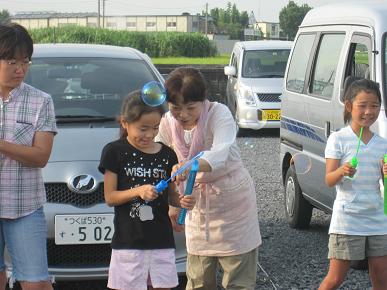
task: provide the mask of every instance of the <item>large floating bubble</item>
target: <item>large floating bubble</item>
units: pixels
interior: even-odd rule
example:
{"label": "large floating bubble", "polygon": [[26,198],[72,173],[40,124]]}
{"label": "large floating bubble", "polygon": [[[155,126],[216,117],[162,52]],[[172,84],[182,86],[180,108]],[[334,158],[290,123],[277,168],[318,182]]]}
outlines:
{"label": "large floating bubble", "polygon": [[312,162],[311,158],[307,155],[303,153],[297,153],[291,158],[290,163],[294,165],[296,173],[296,174],[301,175],[306,174],[309,172],[310,172],[312,166]]}
{"label": "large floating bubble", "polygon": [[144,102],[146,104],[154,107],[159,106],[163,104],[166,98],[166,91],[162,84],[158,82],[154,81],[152,81],[145,84],[142,89],[141,94],[142,99]]}

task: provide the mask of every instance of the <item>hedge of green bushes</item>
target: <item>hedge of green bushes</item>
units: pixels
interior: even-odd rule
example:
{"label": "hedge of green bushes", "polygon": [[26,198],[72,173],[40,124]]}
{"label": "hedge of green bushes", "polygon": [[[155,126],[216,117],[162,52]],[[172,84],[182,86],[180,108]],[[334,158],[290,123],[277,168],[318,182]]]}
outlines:
{"label": "hedge of green bushes", "polygon": [[167,32],[135,32],[121,31],[75,26],[68,26],[66,27],[55,27],[35,29],[30,30],[31,35],[35,43],[86,43],[103,44],[132,47],[146,53],[151,57],[204,57],[215,56],[217,53],[216,47],[203,34],[197,33]]}

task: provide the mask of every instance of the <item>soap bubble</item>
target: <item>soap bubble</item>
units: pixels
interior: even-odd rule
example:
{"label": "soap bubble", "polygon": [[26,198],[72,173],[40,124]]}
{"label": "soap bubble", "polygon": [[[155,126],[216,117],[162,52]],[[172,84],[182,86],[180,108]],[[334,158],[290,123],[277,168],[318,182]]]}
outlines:
{"label": "soap bubble", "polygon": [[290,163],[292,165],[294,165],[296,173],[296,174],[301,175],[310,172],[312,166],[312,162],[311,157],[303,153],[297,153],[291,158]]}
{"label": "soap bubble", "polygon": [[161,83],[154,81],[152,81],[145,84],[142,89],[141,94],[142,99],[144,102],[146,104],[154,107],[159,106],[163,104],[166,98],[166,93],[165,89]]}
{"label": "soap bubble", "polygon": [[252,149],[253,147],[254,149],[254,144],[250,141],[245,141],[244,144],[244,146]]}

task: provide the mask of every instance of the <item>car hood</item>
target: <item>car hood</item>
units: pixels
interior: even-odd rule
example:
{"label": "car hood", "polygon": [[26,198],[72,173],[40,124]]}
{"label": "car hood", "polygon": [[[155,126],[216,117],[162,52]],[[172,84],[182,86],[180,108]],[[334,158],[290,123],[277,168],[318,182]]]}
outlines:
{"label": "car hood", "polygon": [[244,78],[241,80],[241,84],[243,85],[251,88],[253,92],[258,93],[282,93],[283,79],[284,78]]}
{"label": "car hood", "polygon": [[87,161],[99,161],[103,147],[108,143],[119,138],[119,128],[64,128],[62,129],[58,129],[58,133],[54,138],[54,142],[50,158],[49,163],[60,162]]}

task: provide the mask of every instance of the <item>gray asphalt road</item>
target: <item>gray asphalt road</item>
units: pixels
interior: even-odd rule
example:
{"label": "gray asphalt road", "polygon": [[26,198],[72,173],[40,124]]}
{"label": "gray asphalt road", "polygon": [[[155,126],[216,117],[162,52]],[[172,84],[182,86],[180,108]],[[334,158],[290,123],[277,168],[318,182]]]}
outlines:
{"label": "gray asphalt road", "polygon": [[[279,130],[268,130],[255,132],[251,131],[245,132],[244,136],[238,138],[238,142],[244,162],[250,171],[255,183],[257,191],[257,205],[259,213],[260,224],[263,243],[259,250],[259,269],[256,289],[317,289],[328,270],[327,249],[328,237],[327,233],[331,216],[314,209],[311,225],[308,230],[295,230],[288,227],[284,216],[283,194],[279,166]],[[351,270],[341,289],[371,289],[367,271]],[[57,285],[55,290],[89,290],[105,289],[106,281],[101,282],[71,283]]]}

